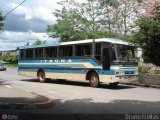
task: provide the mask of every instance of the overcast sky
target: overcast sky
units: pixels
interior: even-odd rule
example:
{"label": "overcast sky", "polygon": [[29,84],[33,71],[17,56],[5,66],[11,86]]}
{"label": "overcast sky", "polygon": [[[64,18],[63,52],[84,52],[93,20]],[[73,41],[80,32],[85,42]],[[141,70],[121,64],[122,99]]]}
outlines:
{"label": "overcast sky", "polygon": [[[52,13],[56,8],[60,8],[61,7],[57,5],[56,2],[61,0],[27,0],[20,6],[15,10],[8,15],[7,15],[4,26],[4,31],[0,33],[0,51],[6,50],[10,50],[14,49],[18,46],[20,46],[25,44],[28,42],[32,43],[35,39],[47,40],[47,42],[55,41],[51,38],[48,38],[46,33],[46,29],[48,24],[54,24],[56,20],[56,19],[52,14]],[[3,15],[5,14],[16,6],[24,0],[0,0],[0,11],[2,11]]]}

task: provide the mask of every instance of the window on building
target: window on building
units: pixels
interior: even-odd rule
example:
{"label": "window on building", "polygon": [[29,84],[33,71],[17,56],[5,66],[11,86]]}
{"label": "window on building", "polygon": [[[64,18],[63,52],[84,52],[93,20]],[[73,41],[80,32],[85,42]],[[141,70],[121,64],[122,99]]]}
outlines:
{"label": "window on building", "polygon": [[26,52],[26,58],[28,59],[32,59],[33,57],[33,49],[27,49]]}
{"label": "window on building", "polygon": [[55,47],[49,47],[45,48],[45,57],[48,58],[53,58],[57,57],[57,48]]}
{"label": "window on building", "polygon": [[36,48],[35,51],[35,58],[43,58],[43,48]]}
{"label": "window on building", "polygon": [[59,57],[71,57],[73,53],[73,46],[60,46],[59,49],[59,55],[58,53]]}
{"label": "window on building", "polygon": [[91,56],[92,51],[91,47],[92,49],[92,44],[85,44],[81,45],[75,45],[75,56],[82,56],[87,57]]}
{"label": "window on building", "polygon": [[20,50],[20,59],[25,59],[25,50],[21,49],[23,50]]}

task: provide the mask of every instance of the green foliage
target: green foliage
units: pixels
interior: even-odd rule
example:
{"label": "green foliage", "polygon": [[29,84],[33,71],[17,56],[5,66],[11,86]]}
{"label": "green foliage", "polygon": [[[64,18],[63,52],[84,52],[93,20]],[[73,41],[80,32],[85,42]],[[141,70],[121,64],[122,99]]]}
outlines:
{"label": "green foliage", "polygon": [[[43,41],[38,39],[32,44],[35,45],[39,45],[47,43],[45,42],[47,41]],[[27,44],[29,44],[28,42]]]}
{"label": "green foliage", "polygon": [[3,26],[4,16],[3,18],[2,14],[0,10],[0,31],[3,30]]}
{"label": "green foliage", "polygon": [[156,20],[151,18],[144,17],[142,18],[137,21],[137,25],[139,26],[139,31],[134,35],[134,39],[133,42],[135,43],[143,49],[143,52],[145,57],[148,62],[151,62],[158,66],[160,66],[160,20]]}
{"label": "green foliage", "polygon": [[1,60],[7,63],[18,63],[18,56],[16,55],[6,55],[8,54],[0,56],[0,60]]}
{"label": "green foliage", "polygon": [[139,79],[138,80],[132,81],[132,83],[137,84],[143,84],[147,86],[152,85],[160,86],[160,75],[146,73],[142,73],[140,74],[139,75]]}
{"label": "green foliage", "polygon": [[[77,4],[72,0],[70,0],[70,2],[67,1],[58,3],[60,4],[64,7],[60,10],[56,10],[53,14],[57,17],[57,23],[53,25],[49,25],[48,28],[49,36],[54,38],[57,37],[61,38],[61,41],[71,41],[84,39],[93,38],[97,38],[101,36],[104,36],[104,32],[98,30],[100,26],[98,24],[98,20],[97,22],[96,17],[100,16],[100,11],[97,11],[97,6],[93,0],[88,0],[87,3]],[[66,8],[67,5],[65,5],[69,3],[72,2],[73,8]]]}
{"label": "green foliage", "polygon": [[148,73],[150,69],[149,67],[145,66],[139,66],[138,69],[138,71],[144,73]]}
{"label": "green foliage", "polygon": [[[80,3],[74,0],[65,0],[67,1],[62,1],[57,4],[62,5],[62,9],[58,9],[53,12],[53,14],[57,19],[56,23],[52,25],[48,25],[48,26],[47,30],[50,37],[55,38],[60,38],[60,41],[70,41],[86,39],[91,39],[109,37],[119,38],[123,38],[128,39],[128,37],[126,34],[130,32],[131,28],[133,28],[133,26],[134,25],[130,26],[125,25],[125,31],[124,28],[123,30],[124,26],[123,20],[124,21],[126,21],[126,23],[131,23],[126,20],[130,19],[132,14],[136,14],[138,12],[134,9],[129,10],[133,3],[133,8],[137,8],[138,4],[137,0],[136,2],[131,0],[130,1],[126,6],[127,8],[124,14],[124,10],[123,7],[125,3],[121,1],[115,0],[99,0],[101,1],[93,0],[87,0],[84,2]],[[124,20],[124,16],[125,16],[125,20]]]}
{"label": "green foliage", "polygon": [[154,70],[155,75],[156,74],[160,74],[160,70]]}
{"label": "green foliage", "polygon": [[12,64],[8,63],[4,65],[8,66],[6,67],[13,68],[18,68],[18,64],[16,63],[10,63]]}

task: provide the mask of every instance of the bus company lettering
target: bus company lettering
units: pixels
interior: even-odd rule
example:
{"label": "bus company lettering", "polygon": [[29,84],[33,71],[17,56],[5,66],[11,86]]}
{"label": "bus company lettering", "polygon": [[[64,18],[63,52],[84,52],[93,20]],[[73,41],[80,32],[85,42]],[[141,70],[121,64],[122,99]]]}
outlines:
{"label": "bus company lettering", "polygon": [[56,59],[54,60],[41,60],[41,63],[63,63],[68,62],[66,63],[71,63],[73,61],[71,59],[67,60],[61,59]]}

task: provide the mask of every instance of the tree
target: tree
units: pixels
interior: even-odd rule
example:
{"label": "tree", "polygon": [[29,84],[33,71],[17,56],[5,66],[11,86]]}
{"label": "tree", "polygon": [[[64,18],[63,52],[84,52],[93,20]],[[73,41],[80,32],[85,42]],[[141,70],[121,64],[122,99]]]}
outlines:
{"label": "tree", "polygon": [[63,5],[61,10],[57,10],[53,13],[54,15],[57,19],[57,23],[53,25],[48,25],[48,29],[47,30],[49,34],[50,37],[57,37],[61,38],[61,41],[69,41],[87,39],[93,39],[97,38],[114,36],[116,34],[111,34],[112,31],[107,29],[110,29],[110,27],[106,29],[107,28],[102,26],[107,23],[103,21],[105,20],[102,20],[103,16],[101,4],[102,3],[97,0],[86,0],[85,2],[81,3],[79,3],[73,0],[68,0],[70,1],[63,1],[57,4]]}
{"label": "tree", "polygon": [[1,11],[0,14],[0,31],[3,30],[3,24],[4,16],[3,18]]}
{"label": "tree", "polygon": [[135,43],[143,49],[144,57],[147,62],[151,62],[155,64],[156,65],[160,66],[160,19],[159,15],[160,9],[160,0],[159,2],[155,2],[152,6],[152,10],[148,10],[150,9],[150,6],[148,7],[147,12],[144,16],[137,20],[136,24],[139,26],[139,29],[137,33],[135,33],[133,42]]}
{"label": "tree", "polygon": [[134,22],[139,16],[140,12],[139,13],[139,9],[143,0],[86,0],[83,2],[78,2],[75,0],[65,0],[67,1],[62,1],[58,3],[62,6],[62,9],[54,10],[53,14],[57,19],[56,23],[53,25],[48,25],[48,29],[47,29],[49,36],[53,38],[57,37],[60,38],[60,41],[69,41],[85,39],[92,39],[106,37],[127,38],[128,40],[128,35],[130,35],[134,29],[135,30],[136,30],[136,26]]}
{"label": "tree", "polygon": [[126,36],[132,33],[132,31],[136,30],[136,26],[135,22],[139,17],[141,14],[140,10],[141,11],[142,9],[140,8],[144,5],[144,1],[142,0],[117,0],[118,4],[119,4],[118,6],[115,15],[116,13],[117,19],[116,17],[115,31],[120,34],[124,36],[124,37],[128,37]]}
{"label": "tree", "polygon": [[105,32],[105,30],[107,30],[110,37],[112,37],[111,33],[112,34],[114,30],[114,25],[116,24],[116,20],[118,16],[116,15],[118,15],[117,12],[118,4],[117,0],[100,0],[100,6],[102,10],[101,10],[103,15],[101,20],[99,21],[101,21],[101,25]]}
{"label": "tree", "polygon": [[47,41],[43,41],[38,39],[32,44],[35,45],[39,45],[47,43],[45,42]]}
{"label": "tree", "polygon": [[18,55],[9,55],[8,54],[0,56],[0,60],[1,60],[7,63],[17,63],[18,61]]}
{"label": "tree", "polygon": [[57,23],[53,25],[48,25],[48,29],[47,30],[50,37],[55,38],[61,38],[61,41],[67,41],[71,40],[71,41],[85,38],[85,34],[81,31],[77,29],[76,30],[76,26],[78,22],[75,18],[76,14],[74,10],[70,9],[69,10],[65,8],[64,6],[62,10],[57,10],[53,13],[57,18]]}

